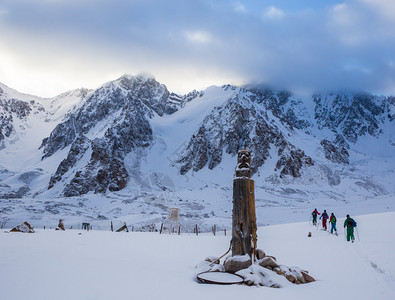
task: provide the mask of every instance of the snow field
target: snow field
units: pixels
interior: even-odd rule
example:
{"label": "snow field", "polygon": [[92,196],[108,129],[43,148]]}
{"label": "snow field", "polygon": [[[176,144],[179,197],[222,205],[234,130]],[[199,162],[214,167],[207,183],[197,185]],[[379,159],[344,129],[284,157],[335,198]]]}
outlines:
{"label": "snow field", "polygon": [[[51,230],[38,230],[33,234],[8,233],[0,232],[0,288],[3,299],[197,299],[240,299],[247,295],[252,298],[281,299],[389,299],[395,299],[395,228],[392,222],[395,216],[395,212],[353,217],[358,223],[358,230],[361,240],[354,243],[347,243],[344,239],[342,224],[345,218],[338,218],[338,226],[339,236],[331,235],[324,231],[317,229],[307,222],[260,227],[258,231],[258,247],[277,258],[278,263],[290,266],[297,266],[308,271],[318,281],[304,285],[287,285],[280,289],[248,287],[243,285],[227,286],[200,284],[195,280],[196,271],[195,266],[207,256],[220,256],[228,249],[230,236],[205,234],[199,235],[184,234],[180,236],[167,234],[132,232],[113,233],[108,231],[91,231],[67,230],[63,232]],[[312,231],[312,238],[307,237],[308,231]]]}

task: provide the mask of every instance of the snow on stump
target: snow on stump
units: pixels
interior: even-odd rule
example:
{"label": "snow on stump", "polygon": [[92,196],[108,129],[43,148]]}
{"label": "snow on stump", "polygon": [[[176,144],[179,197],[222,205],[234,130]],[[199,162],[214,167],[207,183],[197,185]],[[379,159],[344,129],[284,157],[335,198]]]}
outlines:
{"label": "snow on stump", "polygon": [[230,273],[234,273],[247,268],[252,265],[250,256],[247,254],[244,255],[228,257],[225,261],[224,263],[225,271]]}
{"label": "snow on stump", "polygon": [[25,222],[21,224],[16,226],[9,231],[12,232],[16,232],[29,233],[33,233],[35,232],[33,228],[28,222]]}

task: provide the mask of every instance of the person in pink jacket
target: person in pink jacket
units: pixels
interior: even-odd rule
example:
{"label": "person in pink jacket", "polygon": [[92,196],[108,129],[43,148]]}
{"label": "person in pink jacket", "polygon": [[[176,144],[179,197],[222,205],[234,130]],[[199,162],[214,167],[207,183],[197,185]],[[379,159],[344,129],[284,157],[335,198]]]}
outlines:
{"label": "person in pink jacket", "polygon": [[325,209],[320,218],[321,219],[322,217],[322,225],[325,231],[326,229],[327,231],[327,221],[329,217],[326,211]]}

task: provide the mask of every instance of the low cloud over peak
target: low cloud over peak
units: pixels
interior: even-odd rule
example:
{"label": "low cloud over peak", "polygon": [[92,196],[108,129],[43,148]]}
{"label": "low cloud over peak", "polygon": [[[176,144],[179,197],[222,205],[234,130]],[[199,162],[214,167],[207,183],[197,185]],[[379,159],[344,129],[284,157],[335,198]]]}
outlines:
{"label": "low cloud over peak", "polygon": [[[194,88],[203,88],[207,84],[260,82],[289,89],[350,89],[395,94],[395,30],[395,9],[393,0],[303,1],[239,1],[227,0],[215,1],[205,0],[189,2],[179,0],[165,1],[82,1],[6,0],[0,2],[0,33],[2,37],[0,48],[0,66],[0,78],[7,84],[23,91],[42,95],[53,94],[81,85],[93,87],[124,73],[150,72],[173,91],[184,92]],[[50,84],[39,84],[46,79]]]}

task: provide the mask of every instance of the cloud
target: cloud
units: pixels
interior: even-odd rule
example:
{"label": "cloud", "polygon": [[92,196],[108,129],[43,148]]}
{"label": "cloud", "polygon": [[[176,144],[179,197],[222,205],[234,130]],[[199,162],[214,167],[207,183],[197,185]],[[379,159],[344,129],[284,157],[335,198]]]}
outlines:
{"label": "cloud", "polygon": [[248,13],[248,11],[244,5],[239,2],[235,2],[234,4],[233,2],[233,7],[235,12],[246,14],[244,13]]}
{"label": "cloud", "polygon": [[285,14],[282,10],[279,9],[274,6],[269,6],[271,7],[266,8],[263,14],[263,17],[266,18],[276,19],[277,18],[283,18]]}
{"label": "cloud", "polygon": [[395,60],[394,1],[378,0],[350,0],[330,6],[327,1],[314,1],[323,5],[311,7],[301,5],[310,1],[300,1],[297,7],[286,7],[283,1],[256,1],[210,0],[188,1],[177,0],[161,1],[150,1],[70,0],[66,1],[44,0],[4,0],[0,9],[8,12],[7,17],[0,17],[0,35],[2,39],[0,46],[0,80],[14,88],[21,86],[27,91],[41,94],[46,84],[37,85],[40,80],[50,81],[45,95],[84,85],[91,88],[125,73],[149,72],[168,86],[170,90],[181,93],[213,84],[260,82],[281,88],[318,90],[323,89],[363,89],[375,92],[395,93]]}
{"label": "cloud", "polygon": [[185,31],[184,33],[187,40],[193,42],[197,43],[206,44],[212,42],[212,38],[210,34],[210,33],[203,31]]}

